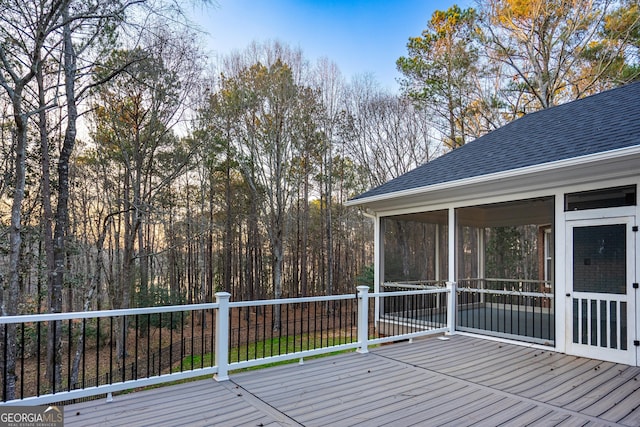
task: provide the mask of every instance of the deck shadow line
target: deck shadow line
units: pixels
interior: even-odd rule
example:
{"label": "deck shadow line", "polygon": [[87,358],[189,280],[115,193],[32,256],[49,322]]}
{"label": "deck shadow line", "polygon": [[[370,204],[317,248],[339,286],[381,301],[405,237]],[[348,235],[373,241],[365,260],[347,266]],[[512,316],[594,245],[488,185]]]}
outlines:
{"label": "deck shadow line", "polygon": [[240,397],[253,407],[271,417],[277,422],[285,426],[293,426],[304,427],[304,425],[299,423],[293,418],[261,399],[257,396],[234,381],[231,377],[228,381],[222,381],[218,384]]}

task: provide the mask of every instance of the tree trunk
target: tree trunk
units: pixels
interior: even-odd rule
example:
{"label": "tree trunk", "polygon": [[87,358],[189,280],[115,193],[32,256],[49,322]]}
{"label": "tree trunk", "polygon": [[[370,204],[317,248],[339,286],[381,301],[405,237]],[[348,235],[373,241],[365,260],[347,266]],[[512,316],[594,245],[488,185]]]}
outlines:
{"label": "tree trunk", "polygon": [[[122,260],[122,272],[117,309],[126,309],[130,307],[131,293],[134,280],[134,270],[135,260],[133,247],[136,234],[134,227],[135,215],[134,210],[135,208],[131,206],[130,197],[131,192],[129,171],[126,170],[124,178],[124,219],[124,244]],[[126,357],[124,335],[126,335],[127,325],[124,317],[121,317],[116,325],[116,357],[119,359]]]}
{"label": "tree trunk", "polygon": [[227,146],[225,164],[225,228],[223,244],[224,245],[223,266],[223,286],[226,292],[231,292],[232,256],[232,247],[231,243],[233,238],[232,233],[232,211],[231,188],[231,157],[229,135],[227,135]]}
{"label": "tree trunk", "polygon": [[[56,311],[56,293],[51,291],[54,289],[56,273],[55,269],[54,248],[52,228],[53,212],[51,202],[50,167],[47,121],[47,111],[42,63],[38,63],[36,71],[36,79],[38,87],[38,125],[41,153],[41,197],[43,213],[42,224],[42,230],[44,245],[48,302],[47,312],[61,312],[60,308]],[[60,390],[61,382],[60,356],[58,343],[60,342],[61,328],[59,322],[49,322],[47,337],[47,355],[46,376],[49,380],[50,390]]]}
{"label": "tree trunk", "polygon": [[[98,237],[96,244],[95,269],[93,274],[91,275],[89,291],[85,296],[85,300],[83,306],[83,311],[88,311],[90,307],[93,297],[96,293],[101,281],[101,274],[102,270],[101,261],[103,250],[105,240],[111,215],[110,215],[105,218],[103,227]],[[78,385],[79,364],[83,355],[85,333],[79,334],[78,342],[76,344],[76,352],[73,361],[69,387],[74,388]],[[100,347],[100,332],[99,329],[96,333],[96,346]]]}
{"label": "tree trunk", "polygon": [[[75,95],[76,61],[76,56],[71,35],[71,25],[69,19],[69,5],[65,4],[63,12],[64,23],[63,34],[64,58],[63,62],[65,83],[65,93],[67,105],[67,125],[58,164],[58,201],[55,218],[55,226],[53,238],[54,274],[49,291],[50,297],[50,304],[49,309],[50,313],[62,313],[62,292],[64,280],[66,257],[66,234],[68,223],[69,175],[70,158],[75,144],[76,134],[77,108]],[[49,377],[50,382],[55,378],[55,390],[60,389],[62,383],[61,366],[62,357],[61,324],[57,321],[54,335],[50,325],[48,359],[49,365],[53,370],[53,378]]]}
{"label": "tree trunk", "polygon": [[300,264],[301,262],[301,270],[300,277],[301,283],[302,297],[306,297],[309,293],[308,286],[308,257],[309,235],[309,171],[306,171],[304,178],[303,205],[302,230],[302,247]]}
{"label": "tree trunk", "polygon": [[[21,206],[24,199],[25,190],[26,170],[27,115],[22,112],[22,87],[18,86],[12,95],[12,102],[16,127],[15,134],[15,185],[12,202],[9,235],[9,277],[7,285],[3,290],[2,307],[2,316],[9,316],[18,314],[20,280],[19,269],[20,265],[22,237],[21,230]],[[17,338],[15,325],[11,324],[4,328],[0,328],[1,344],[7,343],[6,348],[1,348],[5,356],[3,369],[6,373],[5,387],[6,391],[5,400],[15,400],[16,372],[16,366]]]}
{"label": "tree trunk", "polygon": [[333,189],[332,180],[333,167],[332,162],[332,154],[330,141],[327,148],[326,177],[326,221],[325,228],[326,235],[327,271],[326,295],[332,295],[334,284],[334,265],[333,235],[332,224],[332,193]]}

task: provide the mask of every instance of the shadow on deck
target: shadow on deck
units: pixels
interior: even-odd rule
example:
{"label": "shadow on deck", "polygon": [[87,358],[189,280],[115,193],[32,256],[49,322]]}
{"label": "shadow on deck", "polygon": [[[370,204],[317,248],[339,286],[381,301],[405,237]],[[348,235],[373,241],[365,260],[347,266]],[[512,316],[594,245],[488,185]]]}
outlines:
{"label": "shadow on deck", "polygon": [[248,426],[288,425],[323,426],[427,425],[482,426],[510,425],[571,426],[640,426],[640,368],[565,355],[545,350],[459,335],[445,339],[431,338],[373,348],[368,354],[349,353],[306,361],[303,365],[293,364],[234,374],[230,381],[219,383],[210,379],[116,396],[113,402],[95,401],[65,407],[65,426],[136,426],[140,425],[169,426],[185,425]]}

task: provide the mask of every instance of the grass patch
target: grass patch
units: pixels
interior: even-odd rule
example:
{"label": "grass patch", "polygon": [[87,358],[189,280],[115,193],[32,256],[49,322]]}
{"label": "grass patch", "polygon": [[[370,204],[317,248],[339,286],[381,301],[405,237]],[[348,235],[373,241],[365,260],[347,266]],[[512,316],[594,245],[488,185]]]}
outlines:
{"label": "grass patch", "polygon": [[[229,350],[229,363],[264,358],[329,347],[350,343],[347,337],[335,336],[337,337],[318,336],[306,334],[302,336],[294,336],[274,338],[247,344],[239,347],[234,347]],[[173,370],[173,372],[179,372],[182,370],[189,370],[212,366],[214,365],[215,353],[207,353],[203,355],[193,355],[185,357]],[[235,370],[230,372],[240,372],[249,370],[253,370],[296,362],[296,359],[274,362],[254,367]],[[349,352],[353,350],[338,350],[333,352],[317,355],[304,357],[307,359],[313,359],[326,356]]]}

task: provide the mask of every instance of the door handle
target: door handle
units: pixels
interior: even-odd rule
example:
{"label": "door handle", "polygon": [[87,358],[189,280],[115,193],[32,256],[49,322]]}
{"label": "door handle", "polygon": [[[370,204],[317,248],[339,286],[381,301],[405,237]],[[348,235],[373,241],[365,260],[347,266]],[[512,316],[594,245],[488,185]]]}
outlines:
{"label": "door handle", "polygon": [[572,295],[570,293],[566,293],[566,297],[570,297]]}

